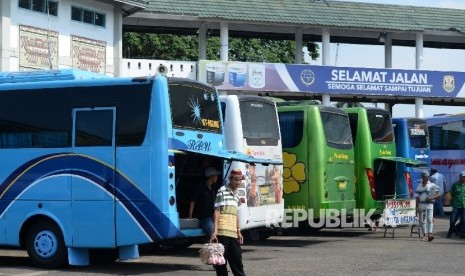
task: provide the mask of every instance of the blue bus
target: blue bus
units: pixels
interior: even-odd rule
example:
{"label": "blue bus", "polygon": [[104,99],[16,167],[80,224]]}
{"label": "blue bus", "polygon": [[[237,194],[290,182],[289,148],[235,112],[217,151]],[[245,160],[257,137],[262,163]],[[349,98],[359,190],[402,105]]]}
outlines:
{"label": "blue bus", "polygon": [[[465,113],[459,113],[461,114],[434,116],[435,117],[426,118],[430,137],[431,159],[431,166],[437,168],[438,172],[444,175],[446,184],[445,191],[449,191],[451,186],[454,182],[459,181],[459,174],[461,171],[465,171]],[[445,206],[450,203],[445,199]]]}
{"label": "blue bus", "polygon": [[93,257],[112,260],[138,258],[138,245],[168,239],[204,236],[195,219],[187,219],[188,206],[183,198],[192,191],[195,178],[203,176],[204,162],[222,169],[224,160],[232,160],[256,162],[261,160],[246,155],[227,151],[223,148],[223,127],[217,91],[211,87],[194,81],[160,76],[137,78],[88,78],[73,70],[0,73],[0,205],[0,246],[25,248],[33,264],[45,268],[57,268],[68,263],[72,265],[86,265],[93,262]]}
{"label": "blue bus", "polygon": [[397,157],[412,159],[423,163],[421,166],[413,166],[406,163],[397,162],[396,187],[396,194],[398,198],[413,198],[417,186],[421,181],[421,171],[429,169],[430,165],[430,154],[428,130],[426,122],[424,119],[416,118],[393,118],[392,121],[394,131],[396,146],[396,153]]}

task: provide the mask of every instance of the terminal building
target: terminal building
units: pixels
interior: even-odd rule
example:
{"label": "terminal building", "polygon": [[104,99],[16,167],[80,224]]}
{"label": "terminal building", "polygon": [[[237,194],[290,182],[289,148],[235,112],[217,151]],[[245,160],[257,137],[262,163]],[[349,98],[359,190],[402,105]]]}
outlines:
{"label": "terminal building", "polygon": [[[220,35],[220,62],[228,62],[228,37],[255,37],[296,40],[295,63],[302,60],[303,41],[321,42],[322,67],[329,66],[330,43],[346,43],[376,45],[384,45],[385,68],[392,69],[392,46],[407,46],[415,48],[416,65],[410,72],[388,71],[369,71],[370,76],[388,74],[394,74],[405,80],[424,76],[424,72],[414,73],[422,68],[424,47],[456,49],[465,49],[465,10],[318,0],[275,1],[271,0],[234,1],[224,0],[215,1],[215,5],[206,7],[204,1],[198,0],[149,1],[125,0],[14,0],[1,2],[0,71],[13,71],[47,69],[77,68],[116,77],[151,75],[162,72],[169,76],[186,77],[200,80],[208,68],[204,65],[201,73],[198,61],[166,61],[135,59],[122,59],[122,31],[186,34],[199,34],[199,61],[206,58],[206,39],[208,35]],[[459,91],[462,85],[462,75],[457,72],[457,76],[446,74],[433,74],[430,78],[442,78],[436,84],[443,82],[447,93],[422,94],[428,88],[411,86],[409,94],[395,94],[402,91],[401,87],[388,87],[391,91],[383,90],[377,82],[356,86],[364,89],[337,89],[343,87],[342,83],[332,85],[334,91],[311,86],[295,91],[292,85],[287,92],[294,96],[316,97],[326,104],[330,101],[349,100],[355,97],[372,100],[377,99],[388,104],[401,103],[415,103],[419,111],[424,103],[451,105],[463,104]],[[324,69],[306,71],[304,84],[312,80],[312,72],[318,78],[318,72]],[[347,77],[357,75],[358,68],[349,68]],[[242,88],[236,90],[242,93],[251,92]],[[416,117],[422,117],[421,111],[416,113]],[[274,90],[263,91],[273,95]],[[233,67],[235,71],[243,65]],[[345,77],[339,72],[338,77]],[[452,86],[456,91],[450,92]]]}

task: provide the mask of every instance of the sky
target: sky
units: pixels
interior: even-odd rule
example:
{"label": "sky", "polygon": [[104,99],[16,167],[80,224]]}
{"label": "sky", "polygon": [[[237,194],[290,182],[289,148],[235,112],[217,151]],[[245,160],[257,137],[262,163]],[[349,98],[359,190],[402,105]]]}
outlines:
{"label": "sky", "polygon": [[[332,43],[330,50],[330,66],[360,67],[384,68],[384,46],[372,45],[366,45],[336,44]],[[423,48],[423,63],[422,70],[449,71],[454,71],[465,72],[465,50],[439,49]],[[388,1],[382,0],[341,0],[349,2],[361,2],[385,4],[418,6],[444,8],[465,9],[465,0],[392,0]],[[392,53],[392,68],[397,69],[415,69],[415,47],[407,47],[393,46]],[[393,106],[393,117],[415,117],[415,109],[414,105],[409,105],[397,104]],[[444,106],[440,106],[424,105],[423,112],[424,117],[429,117],[435,114],[444,113]],[[447,113],[454,113],[465,112],[465,107],[447,107]],[[315,61],[310,59],[309,64],[322,65],[321,57]],[[378,105],[380,108],[384,105]]]}

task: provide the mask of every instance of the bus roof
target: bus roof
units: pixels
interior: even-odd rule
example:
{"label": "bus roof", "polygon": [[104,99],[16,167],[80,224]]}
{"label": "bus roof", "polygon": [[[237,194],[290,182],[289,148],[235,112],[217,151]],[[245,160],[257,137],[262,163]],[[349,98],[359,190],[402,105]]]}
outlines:
{"label": "bus roof", "polygon": [[396,122],[404,121],[407,122],[422,122],[426,123],[426,119],[422,118],[410,117],[396,117],[391,119],[393,120],[391,121]]}
{"label": "bus roof", "polygon": [[[14,72],[0,72],[0,91],[6,91],[30,89],[37,89],[63,87],[88,86],[124,85],[127,85],[136,83],[141,84],[153,82],[156,78],[161,78],[168,79],[165,77],[160,75],[140,77],[121,77],[115,78],[105,75],[77,69],[65,69],[63,70],[43,70]],[[174,82],[177,82],[181,80],[175,79]]]}
{"label": "bus roof", "polygon": [[321,105],[321,102],[318,100],[302,100],[300,101],[292,100],[290,101],[276,102],[276,105],[280,107],[281,106],[298,106],[315,105]]}
{"label": "bus roof", "polygon": [[358,106],[354,107],[344,107],[341,109],[346,110],[358,111],[363,110],[382,110],[388,112],[387,110],[379,107],[371,107],[361,106]]}
{"label": "bus roof", "polygon": [[458,113],[460,114],[447,115],[435,116],[427,118],[424,119],[427,121],[428,126],[440,124],[447,122],[456,121],[460,121],[465,120],[465,113]]}
{"label": "bus roof", "polygon": [[89,79],[93,79],[110,78],[109,76],[102,74],[87,71],[76,69],[66,69],[62,70],[38,70],[30,71],[8,72],[0,72],[0,84],[11,83],[43,82],[50,81],[68,80]]}

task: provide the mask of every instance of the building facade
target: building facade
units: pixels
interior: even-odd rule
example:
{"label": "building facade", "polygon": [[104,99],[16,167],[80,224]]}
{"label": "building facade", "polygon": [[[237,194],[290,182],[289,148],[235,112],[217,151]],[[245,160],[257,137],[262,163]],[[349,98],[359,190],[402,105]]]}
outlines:
{"label": "building facade", "polygon": [[125,1],[65,0],[3,0],[0,9],[1,16],[0,27],[1,37],[0,42],[1,56],[0,71],[20,71],[40,69],[51,69],[74,68],[115,76],[120,75],[121,66],[122,46],[122,19],[127,8],[138,8],[142,3],[129,4]]}

